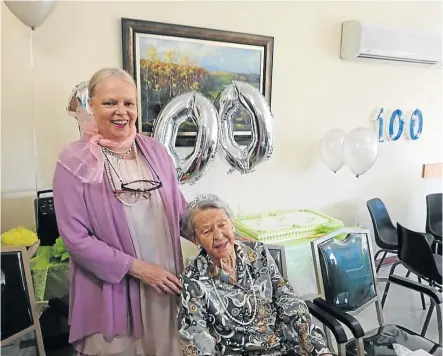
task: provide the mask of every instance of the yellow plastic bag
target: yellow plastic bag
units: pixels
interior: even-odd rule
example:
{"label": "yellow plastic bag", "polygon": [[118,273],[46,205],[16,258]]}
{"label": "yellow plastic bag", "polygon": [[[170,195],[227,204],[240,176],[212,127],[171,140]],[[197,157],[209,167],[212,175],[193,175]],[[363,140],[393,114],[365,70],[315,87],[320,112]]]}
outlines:
{"label": "yellow plastic bag", "polygon": [[17,227],[5,232],[1,236],[1,241],[3,245],[8,246],[30,246],[34,244],[38,239],[36,233],[22,226]]}

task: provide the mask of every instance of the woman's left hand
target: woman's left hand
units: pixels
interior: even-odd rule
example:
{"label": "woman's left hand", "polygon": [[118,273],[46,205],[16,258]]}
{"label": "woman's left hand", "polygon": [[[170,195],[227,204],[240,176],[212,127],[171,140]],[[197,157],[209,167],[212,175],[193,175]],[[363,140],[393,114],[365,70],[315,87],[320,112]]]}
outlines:
{"label": "woman's left hand", "polygon": [[182,285],[179,279],[174,275],[160,266],[136,259],[132,263],[130,274],[139,279],[144,283],[150,286],[155,289],[159,293],[164,293],[174,295],[180,294]]}

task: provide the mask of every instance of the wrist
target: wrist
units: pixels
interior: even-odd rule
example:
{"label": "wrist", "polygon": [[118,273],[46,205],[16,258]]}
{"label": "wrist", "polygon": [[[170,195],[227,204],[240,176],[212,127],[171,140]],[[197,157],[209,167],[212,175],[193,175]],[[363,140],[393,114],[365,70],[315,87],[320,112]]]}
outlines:
{"label": "wrist", "polygon": [[140,278],[141,274],[141,271],[143,262],[137,259],[133,259],[128,273],[132,276],[136,278]]}

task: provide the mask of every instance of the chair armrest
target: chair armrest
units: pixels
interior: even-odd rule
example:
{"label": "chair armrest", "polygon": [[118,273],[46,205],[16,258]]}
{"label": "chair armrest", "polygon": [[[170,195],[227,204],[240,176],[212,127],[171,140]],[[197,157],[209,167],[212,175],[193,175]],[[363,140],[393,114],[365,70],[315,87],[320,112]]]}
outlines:
{"label": "chair armrest", "polygon": [[[428,229],[429,230],[425,233],[433,235],[436,239],[441,241],[442,235],[441,231],[439,232],[440,231],[436,231],[431,227],[433,226],[429,226]],[[439,236],[439,239],[438,238]]]}
{"label": "chair armrest", "polygon": [[346,334],[342,325],[335,319],[322,309],[317,306],[310,301],[305,301],[306,305],[307,305],[311,315],[313,316],[326,326],[330,330],[331,330],[338,344],[345,344],[348,340]]}
{"label": "chair armrest", "polygon": [[329,304],[322,298],[317,298],[312,302],[317,306],[325,311],[333,317],[347,326],[351,331],[355,338],[359,338],[364,337],[365,333],[359,322],[353,317],[347,314],[343,311],[337,307]]}
{"label": "chair armrest", "polygon": [[69,305],[59,298],[53,298],[48,301],[48,303],[49,307],[54,309],[57,312],[67,319],[69,319]]}
{"label": "chair armrest", "polygon": [[431,298],[437,304],[442,304],[442,297],[440,293],[436,289],[431,287],[411,280],[407,278],[394,275],[390,275],[387,281],[407,288],[408,288],[421,293],[425,294]]}

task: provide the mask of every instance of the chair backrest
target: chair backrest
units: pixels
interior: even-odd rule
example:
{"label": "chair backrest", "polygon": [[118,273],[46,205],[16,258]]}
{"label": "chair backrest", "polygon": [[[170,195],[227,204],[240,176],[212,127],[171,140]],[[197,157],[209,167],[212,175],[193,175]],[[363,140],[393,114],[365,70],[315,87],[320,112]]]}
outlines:
{"label": "chair backrest", "polygon": [[[379,247],[384,248],[388,248],[387,243],[392,249],[393,239],[395,244],[397,243],[396,235],[397,233],[396,229],[392,222],[386,207],[382,200],[378,198],[370,199],[366,204],[370,214],[373,226],[374,232],[374,237],[376,242]],[[390,238],[392,239],[388,239],[388,233]]]}
{"label": "chair backrest", "polygon": [[274,259],[279,269],[281,275],[287,280],[288,276],[287,275],[287,271],[286,258],[285,247],[283,246],[266,244],[266,246],[269,251],[271,255]]}
{"label": "chair backrest", "polygon": [[377,303],[377,314],[382,325],[383,319],[376,286],[376,275],[369,231],[362,229],[341,229],[311,242],[311,247],[319,292],[329,305],[333,305],[351,314],[357,313],[368,306]]}
{"label": "chair backrest", "polygon": [[433,233],[437,232],[441,234],[442,220],[442,193],[433,193],[435,194],[430,194],[426,196],[427,213],[426,226],[426,232]]}
{"label": "chair backrest", "polygon": [[397,223],[398,234],[399,238],[399,252],[398,254],[399,258],[406,267],[414,273],[420,276],[437,282],[441,284],[441,279],[432,250],[424,234],[410,230]]}

